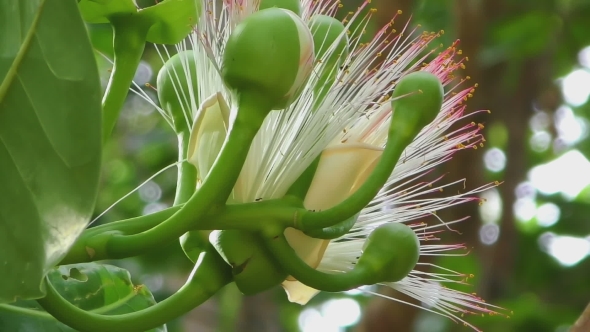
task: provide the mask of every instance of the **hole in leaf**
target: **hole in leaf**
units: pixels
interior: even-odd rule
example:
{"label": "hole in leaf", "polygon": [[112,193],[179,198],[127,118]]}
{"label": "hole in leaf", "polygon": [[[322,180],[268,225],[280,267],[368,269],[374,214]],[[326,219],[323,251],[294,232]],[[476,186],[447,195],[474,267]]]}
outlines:
{"label": "hole in leaf", "polygon": [[71,278],[79,281],[84,282],[88,281],[88,276],[76,268],[72,268],[69,272],[70,273],[69,278]]}

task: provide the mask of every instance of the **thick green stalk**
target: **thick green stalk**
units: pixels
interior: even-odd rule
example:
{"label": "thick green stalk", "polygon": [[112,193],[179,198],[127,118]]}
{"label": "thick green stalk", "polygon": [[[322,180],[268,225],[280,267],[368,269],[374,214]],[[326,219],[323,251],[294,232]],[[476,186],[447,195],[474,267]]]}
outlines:
{"label": "thick green stalk", "polygon": [[80,263],[107,259],[109,258],[104,247],[95,245],[96,239],[100,238],[107,242],[110,236],[125,234],[135,234],[143,232],[158,225],[170,217],[180,209],[182,205],[172,207],[147,215],[132,218],[113,222],[90,228],[85,230],[70,249],[67,254],[60,263],[60,265]]}
{"label": "thick green stalk", "polygon": [[148,28],[143,25],[137,24],[128,16],[111,19],[113,27],[114,64],[102,103],[103,113],[103,142],[109,138],[118,118],[126,98],[142,56],[145,47]]}
{"label": "thick green stalk", "polygon": [[265,237],[265,244],[282,268],[290,275],[307,286],[320,290],[330,292],[341,292],[356,288],[365,285],[361,282],[362,276],[358,270],[352,270],[345,273],[334,274],[330,274],[319,271],[309,266],[302,260],[288,243],[283,234],[276,236]]}
{"label": "thick green stalk", "polygon": [[104,234],[110,238],[104,243],[102,239],[96,239],[97,245],[105,245],[108,258],[116,258],[127,257],[140,254],[146,250],[173,241],[189,230],[200,229],[199,225],[210,210],[223,207],[237,180],[248,153],[251,144],[265,117],[252,116],[252,112],[240,111],[237,116],[226,140],[209,174],[198,191],[194,193],[184,206],[166,221],[142,233],[130,235]]}
{"label": "thick green stalk", "polygon": [[146,331],[162,325],[174,319],[199,306],[232,280],[230,269],[214,250],[210,247],[209,252],[203,252],[184,286],[167,299],[158,303],[151,307],[132,313],[117,315],[104,315],[88,312],[77,307],[66,300],[59,294],[46,278],[45,284],[47,289],[47,296],[36,301],[50,314],[63,323],[77,330],[84,332],[135,332]]}
{"label": "thick green stalk", "polygon": [[[231,205],[212,209],[197,223],[196,221],[192,230],[214,230],[237,229],[249,231],[282,230],[288,226],[293,227],[295,218],[299,211],[303,210],[298,199],[292,197],[281,199]],[[116,257],[112,257],[109,253],[107,245],[112,238],[142,233],[151,229],[166,221],[184,206],[180,204],[152,214],[109,223],[85,230],[72,247],[60,264],[70,264],[115,258],[132,257],[134,253],[121,253]],[[259,220],[269,220],[260,224]]]}
{"label": "thick green stalk", "polygon": [[377,165],[370,175],[357,191],[337,205],[329,209],[320,212],[304,211],[299,217],[297,228],[305,231],[334,226],[336,224],[353,216],[366,207],[386,183],[402,153],[413,137],[408,140],[399,139],[398,136],[389,134],[387,144]]}

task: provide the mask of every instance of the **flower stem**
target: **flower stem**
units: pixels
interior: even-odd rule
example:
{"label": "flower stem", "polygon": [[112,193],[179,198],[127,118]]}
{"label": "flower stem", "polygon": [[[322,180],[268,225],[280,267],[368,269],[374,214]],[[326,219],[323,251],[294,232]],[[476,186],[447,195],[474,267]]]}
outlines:
{"label": "flower stem", "polygon": [[302,283],[310,287],[320,290],[330,292],[342,292],[362,286],[362,276],[360,272],[353,269],[345,273],[334,274],[330,274],[319,271],[309,266],[302,260],[288,243],[283,234],[278,236],[264,237],[266,246],[284,270],[290,275]]}
{"label": "flower stem", "polygon": [[300,219],[298,223],[297,228],[305,231],[333,226],[353,216],[366,207],[386,183],[401,155],[404,150],[413,137],[409,140],[390,133],[387,143],[380,160],[371,174],[358,190],[339,204],[329,209],[318,212],[306,211],[300,215]]}
{"label": "flower stem", "polygon": [[[230,205],[213,209],[190,229],[193,230],[213,230],[236,229],[250,231],[275,230],[284,230],[285,225],[293,226],[294,217],[301,208],[298,199],[290,197],[281,199],[241,204]],[[105,224],[85,230],[72,247],[60,264],[69,264],[133,256],[134,252],[119,252],[116,258],[111,256],[106,245],[113,237],[123,237],[147,231],[166,221],[181,209],[184,205],[177,205],[152,214],[113,222]],[[269,220],[264,223],[259,223],[259,220]]]}
{"label": "flower stem", "polygon": [[132,218],[113,222],[90,228],[85,230],[70,249],[67,254],[60,263],[60,265],[80,263],[107,259],[109,258],[104,247],[98,247],[93,245],[93,241],[98,237],[113,236],[116,234],[135,234],[143,232],[158,225],[170,217],[180,209],[182,205],[172,207],[147,215]]}
{"label": "flower stem", "polygon": [[[203,223],[203,217],[211,211],[222,208],[231,192],[245,161],[251,144],[265,117],[252,116],[251,112],[244,112],[240,110],[237,115],[232,127],[219,155],[214,163],[211,171],[199,189],[187,201],[184,206],[168,219],[154,227],[141,233],[131,235],[105,234],[109,240],[96,239],[95,243],[101,246],[105,246],[105,250],[109,258],[116,258],[127,257],[140,254],[146,250],[177,239],[187,231],[200,228],[198,224]],[[252,104],[240,105],[240,108],[252,108]]]}
{"label": "flower stem", "polygon": [[126,98],[142,56],[145,46],[148,27],[138,24],[134,21],[125,17],[117,20],[111,20],[113,27],[114,64],[102,103],[103,113],[102,125],[103,131],[103,143],[109,138],[118,118]]}
{"label": "flower stem", "polygon": [[190,140],[190,131],[184,130],[178,134],[178,145],[179,153],[178,160],[179,162],[178,167],[177,184],[174,204],[175,206],[186,202],[193,194],[196,188],[197,176],[197,171],[195,167],[186,160],[188,147]]}
{"label": "flower stem", "polygon": [[77,330],[85,332],[97,332],[110,331],[115,332],[146,331],[162,325],[176,318],[200,305],[232,280],[230,269],[211,247],[209,251],[203,252],[184,286],[178,290],[175,294],[151,307],[132,313],[117,315],[104,315],[88,312],[77,307],[66,300],[58,293],[49,281],[45,280],[47,291],[46,297],[36,301],[49,313],[63,323]]}

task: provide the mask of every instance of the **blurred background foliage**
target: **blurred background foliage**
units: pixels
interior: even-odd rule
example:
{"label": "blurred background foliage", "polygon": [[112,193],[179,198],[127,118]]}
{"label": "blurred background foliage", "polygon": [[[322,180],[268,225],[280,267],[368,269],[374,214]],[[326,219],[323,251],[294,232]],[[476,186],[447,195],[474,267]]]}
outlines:
{"label": "blurred background foliage", "polygon": [[[462,151],[437,171],[448,179],[467,178],[467,186],[472,188],[494,180],[504,181],[502,185],[483,194],[486,203],[461,206],[445,211],[443,217],[452,220],[468,215],[473,216],[457,227],[461,235],[450,232],[442,237],[444,241],[466,243],[471,253],[462,257],[442,257],[432,262],[474,276],[462,290],[476,293],[487,301],[508,309],[508,316],[465,317],[484,331],[566,332],[590,300],[590,161],[590,141],[588,137],[590,108],[590,0],[373,0],[369,7],[378,8],[372,21],[373,28],[387,24],[398,9],[404,13],[395,20],[399,31],[408,20],[428,31],[446,31],[437,41],[446,47],[459,38],[463,56],[470,58],[462,75],[471,77],[470,84],[479,84],[468,110],[490,109],[492,114],[480,113],[470,119],[485,125],[486,146],[475,151]],[[434,314],[400,303],[354,291],[343,294],[321,293],[306,307],[288,303],[281,288],[245,298],[230,284],[215,298],[168,326],[170,331],[404,331],[426,332],[469,331],[466,327]],[[174,163],[176,156],[176,139],[154,107],[136,94],[130,94],[112,140],[106,145],[101,189],[96,216],[154,174]],[[141,257],[114,262],[130,271],[136,283],[146,284],[160,301],[182,285],[191,267],[177,243],[164,248],[157,248]],[[96,224],[153,212],[172,204],[176,170],[171,166],[108,211]],[[144,83],[154,83],[162,61],[155,48],[149,45],[135,79],[139,87],[156,101],[155,91]],[[91,25],[89,29],[95,48],[108,57],[111,52],[109,26]],[[110,62],[97,53],[104,85],[109,74]],[[343,14],[359,5],[361,0],[343,0]],[[139,7],[152,5],[155,0],[137,0]],[[388,290],[381,290],[387,295],[400,296]]]}

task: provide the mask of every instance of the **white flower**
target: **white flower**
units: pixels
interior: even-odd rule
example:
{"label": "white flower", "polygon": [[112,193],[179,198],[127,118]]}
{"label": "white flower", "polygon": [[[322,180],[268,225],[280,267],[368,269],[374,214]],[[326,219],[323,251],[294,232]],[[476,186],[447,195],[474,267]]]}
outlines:
{"label": "white flower", "polygon": [[[436,217],[436,211],[460,204],[478,200],[476,194],[497,184],[490,184],[462,193],[438,197],[432,195],[453,185],[463,190],[464,180],[439,185],[441,178],[428,180],[429,173],[436,167],[449,160],[457,150],[477,147],[484,140],[478,133],[482,126],[471,122],[457,128],[456,123],[466,117],[463,103],[473,92],[472,87],[461,90],[454,83],[453,72],[462,66],[462,60],[454,60],[457,53],[454,44],[425,64],[435,51],[424,54],[430,42],[438,37],[438,33],[419,33],[406,27],[397,35],[390,25],[383,27],[369,43],[359,41],[369,23],[373,11],[362,17],[361,12],[370,2],[366,1],[357,11],[349,14],[345,20],[348,29],[356,28],[348,33],[350,49],[329,91],[320,102],[315,100],[318,77],[313,74],[297,100],[284,110],[270,112],[254,141],[229,202],[234,203],[250,202],[281,197],[305,169],[321,154],[321,160],[304,204],[307,209],[326,209],[342,201],[362,184],[380,157],[387,139],[391,110],[389,98],[397,80],[414,70],[426,70],[438,76],[446,88],[445,102],[436,120],[426,127],[406,149],[386,184],[370,205],[363,209],[356,223],[348,234],[332,241],[312,239],[298,230],[288,229],[286,233],[288,240],[302,258],[313,267],[325,272],[343,272],[351,270],[360,255],[365,239],[373,229],[384,223],[403,222],[410,226],[420,238],[420,256],[454,254],[450,251],[465,249],[462,245],[436,244],[436,234],[460,220],[445,222]],[[190,126],[198,118],[195,141],[200,141],[195,159],[190,160],[198,166],[200,180],[204,178],[219,151],[227,130],[227,124],[236,116],[236,102],[220,77],[220,65],[226,41],[235,25],[258,8],[258,1],[226,0],[219,6],[216,1],[205,1],[203,16],[187,41],[177,45],[179,51],[191,50],[197,71],[191,72],[187,61],[184,72],[174,73],[199,82],[197,97],[179,89],[178,97],[186,105],[185,116]],[[473,295],[441,287],[444,283],[463,283],[468,276],[432,264],[419,262],[413,271],[401,281],[385,284],[426,304],[434,311],[463,323],[462,313],[493,313],[482,300]],[[339,0],[302,0],[302,18],[307,23],[315,14],[334,15],[340,6]],[[290,278],[283,283],[291,301],[305,303],[317,292]],[[321,72],[324,64],[321,59],[317,59],[313,72]],[[171,117],[165,110],[159,109],[170,122]],[[327,51],[323,58],[329,58],[333,52]],[[225,111],[224,102],[229,106],[229,114]],[[205,101],[200,109],[197,100]],[[163,60],[171,56],[167,53],[162,55]]]}

